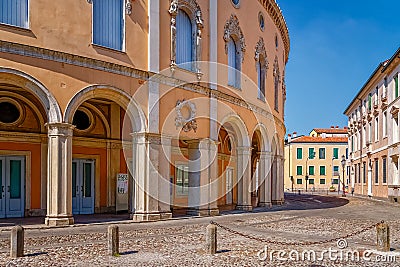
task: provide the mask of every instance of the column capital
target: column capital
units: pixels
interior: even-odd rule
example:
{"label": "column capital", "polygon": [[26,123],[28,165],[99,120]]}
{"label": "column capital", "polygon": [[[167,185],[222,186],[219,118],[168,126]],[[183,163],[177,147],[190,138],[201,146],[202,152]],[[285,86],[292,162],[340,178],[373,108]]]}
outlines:
{"label": "column capital", "polygon": [[245,154],[249,153],[250,155],[252,148],[251,146],[238,146],[237,148],[236,146],[237,153],[240,154]]}
{"label": "column capital", "polygon": [[46,123],[45,126],[47,127],[49,136],[73,136],[73,131],[75,127],[74,125],[67,123]]}

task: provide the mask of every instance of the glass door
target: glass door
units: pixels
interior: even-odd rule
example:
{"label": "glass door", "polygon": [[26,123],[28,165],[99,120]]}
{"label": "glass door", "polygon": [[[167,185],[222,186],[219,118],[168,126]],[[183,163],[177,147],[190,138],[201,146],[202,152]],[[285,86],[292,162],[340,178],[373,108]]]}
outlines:
{"label": "glass door", "polygon": [[94,193],[95,195],[94,186],[94,160],[87,160],[77,159],[72,161],[72,204],[73,214],[94,214]]}

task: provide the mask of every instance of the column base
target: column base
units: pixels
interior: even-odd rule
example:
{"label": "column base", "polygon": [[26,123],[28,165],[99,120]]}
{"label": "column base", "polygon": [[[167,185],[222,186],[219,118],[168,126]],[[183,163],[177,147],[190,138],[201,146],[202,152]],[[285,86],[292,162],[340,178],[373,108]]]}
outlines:
{"label": "column base", "polygon": [[45,219],[45,224],[48,226],[64,226],[73,225],[74,223],[74,219],[71,214],[71,216],[63,216],[55,217],[47,216]]}
{"label": "column base", "polygon": [[259,207],[267,207],[271,208],[272,207],[272,203],[270,202],[260,202],[259,205]]}
{"label": "column base", "polygon": [[275,205],[283,205],[285,201],[283,200],[272,200],[272,204]]}
{"label": "column base", "polygon": [[215,216],[219,215],[219,210],[218,208],[212,209],[203,209],[189,208],[186,213],[187,215],[192,216],[200,216],[202,217]]}
{"label": "column base", "polygon": [[132,220],[137,222],[156,221],[170,219],[172,218],[172,213],[170,212],[156,212],[146,213],[142,213],[136,212],[138,213],[131,214],[131,216],[130,216]]}
{"label": "column base", "polygon": [[237,205],[236,208],[238,210],[248,211],[252,211],[253,209],[254,208],[250,205]]}

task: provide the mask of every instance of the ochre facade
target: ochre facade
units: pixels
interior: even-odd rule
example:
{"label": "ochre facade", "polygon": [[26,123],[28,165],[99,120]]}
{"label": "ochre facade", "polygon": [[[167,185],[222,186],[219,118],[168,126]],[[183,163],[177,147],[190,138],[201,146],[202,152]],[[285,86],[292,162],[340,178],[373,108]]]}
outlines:
{"label": "ochre facade", "polygon": [[[46,216],[46,225],[73,224],[73,214],[114,213],[120,204],[119,189],[128,196],[124,203],[135,221],[169,218],[172,214],[209,215],[218,214],[220,210],[239,209],[250,210],[254,207],[283,203],[283,166],[285,86],[285,68],[289,53],[289,37],[285,21],[276,2],[271,0],[241,0],[237,6],[229,0],[173,0],[123,1],[123,49],[112,49],[93,43],[94,6],[97,0],[60,1],[30,0],[28,7],[28,27],[21,27],[0,22],[0,112],[6,112],[0,118],[0,160],[3,191],[0,217]],[[181,52],[174,49],[176,42],[180,45],[181,28],[174,29],[178,12],[185,12],[193,24],[193,67],[188,70],[173,60]],[[227,35],[236,43],[239,86],[229,86],[228,40]],[[265,96],[260,97],[258,63],[266,68],[261,78],[265,80]],[[117,181],[118,174],[127,174],[129,184],[125,189]]]}

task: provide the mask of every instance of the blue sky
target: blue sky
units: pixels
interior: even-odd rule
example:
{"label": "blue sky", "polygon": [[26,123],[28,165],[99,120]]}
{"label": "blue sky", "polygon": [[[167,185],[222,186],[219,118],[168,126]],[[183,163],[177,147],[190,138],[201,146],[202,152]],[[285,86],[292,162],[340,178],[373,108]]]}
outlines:
{"label": "blue sky", "polygon": [[343,113],[345,109],[381,61],[385,60],[391,57],[400,45],[400,0],[371,1],[367,0],[278,0],[277,1],[282,10],[288,25],[291,42],[291,49],[286,70],[287,98],[285,114],[285,120],[288,133],[296,131],[300,134],[308,134],[312,128],[321,128],[333,125],[342,127],[347,125],[347,120]]}

